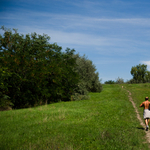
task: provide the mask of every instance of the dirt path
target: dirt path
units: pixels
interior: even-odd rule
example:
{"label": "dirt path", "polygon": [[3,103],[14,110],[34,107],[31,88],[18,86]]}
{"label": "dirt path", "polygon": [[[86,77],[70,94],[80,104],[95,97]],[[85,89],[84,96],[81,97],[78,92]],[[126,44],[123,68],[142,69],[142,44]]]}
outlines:
{"label": "dirt path", "polygon": [[[131,96],[131,92],[127,90],[125,90],[129,93],[128,98],[129,96],[129,100],[132,104],[134,108],[137,115],[137,117],[142,127],[145,129],[146,126],[145,125],[142,118],[140,116],[137,108]],[[147,143],[150,143],[150,129],[149,131],[145,131],[146,135],[146,137]],[[123,88],[123,87],[122,86],[122,88]]]}

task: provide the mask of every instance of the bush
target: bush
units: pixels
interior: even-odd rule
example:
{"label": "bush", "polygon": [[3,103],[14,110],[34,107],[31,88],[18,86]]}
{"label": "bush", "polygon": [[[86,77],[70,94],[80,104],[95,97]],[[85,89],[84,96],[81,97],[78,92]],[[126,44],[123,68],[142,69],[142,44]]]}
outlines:
{"label": "bush", "polygon": [[9,99],[11,98],[9,96],[0,94],[1,95],[0,98],[0,111],[7,110],[11,110],[13,106],[13,104]]}
{"label": "bush", "polygon": [[73,101],[82,100],[86,100],[90,99],[90,96],[88,95],[82,95],[78,93],[74,93],[74,96],[73,94],[71,100]]}

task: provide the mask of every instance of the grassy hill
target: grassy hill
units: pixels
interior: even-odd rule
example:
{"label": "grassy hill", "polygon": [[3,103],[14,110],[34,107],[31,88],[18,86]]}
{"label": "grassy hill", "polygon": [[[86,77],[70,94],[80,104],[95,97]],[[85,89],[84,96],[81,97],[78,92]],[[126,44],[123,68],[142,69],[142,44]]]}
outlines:
{"label": "grassy hill", "polygon": [[[43,150],[47,149],[54,150],[79,150],[77,149],[91,150],[96,149],[101,150],[105,149],[110,150],[118,149],[116,150],[131,150],[141,150],[139,149],[148,150],[148,144],[144,143],[145,139],[145,134],[142,127],[136,117],[136,115],[132,105],[128,98],[128,94],[125,88],[132,92],[132,97],[137,106],[138,107],[142,101],[144,101],[145,96],[149,96],[149,92],[150,84],[134,84],[132,85],[124,84],[125,90],[121,88],[121,85],[103,85],[103,91],[100,93],[90,93],[91,100],[87,100],[68,102],[62,102],[34,108],[15,110],[6,111],[0,112],[0,149],[5,150],[12,149],[17,150],[22,149],[26,150],[29,149],[33,150],[34,149]],[[140,108],[138,108],[140,112],[142,117],[143,110]]]}

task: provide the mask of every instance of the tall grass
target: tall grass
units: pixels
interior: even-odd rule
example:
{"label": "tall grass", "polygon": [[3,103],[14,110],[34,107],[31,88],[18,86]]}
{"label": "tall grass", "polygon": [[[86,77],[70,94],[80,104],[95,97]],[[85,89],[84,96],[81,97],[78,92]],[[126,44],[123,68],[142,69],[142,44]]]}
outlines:
{"label": "tall grass", "polygon": [[90,93],[91,100],[87,100],[68,102],[62,102],[38,107],[34,108],[15,110],[0,112],[0,149],[4,150],[13,149],[17,150],[22,149],[37,149],[41,150],[45,149],[56,150],[73,150],[84,149],[90,150],[95,149],[102,150],[104,149],[111,150],[118,149],[116,150],[134,149],[132,150],[148,149],[148,144],[143,143],[145,134],[141,128],[140,124],[137,119],[136,115],[131,103],[128,99],[128,93],[118,85],[104,85],[102,93]]}

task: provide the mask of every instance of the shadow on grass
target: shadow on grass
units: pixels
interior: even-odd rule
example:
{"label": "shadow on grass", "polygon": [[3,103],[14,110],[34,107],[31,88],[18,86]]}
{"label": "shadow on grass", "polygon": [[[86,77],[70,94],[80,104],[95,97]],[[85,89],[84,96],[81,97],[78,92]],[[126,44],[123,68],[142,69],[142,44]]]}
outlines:
{"label": "shadow on grass", "polygon": [[141,127],[137,127],[137,129],[145,130],[145,128]]}

